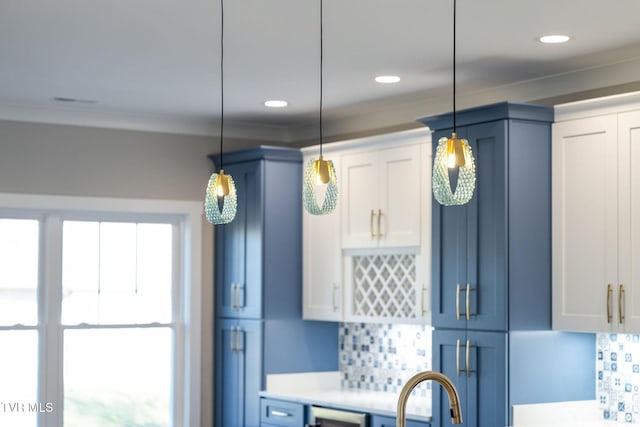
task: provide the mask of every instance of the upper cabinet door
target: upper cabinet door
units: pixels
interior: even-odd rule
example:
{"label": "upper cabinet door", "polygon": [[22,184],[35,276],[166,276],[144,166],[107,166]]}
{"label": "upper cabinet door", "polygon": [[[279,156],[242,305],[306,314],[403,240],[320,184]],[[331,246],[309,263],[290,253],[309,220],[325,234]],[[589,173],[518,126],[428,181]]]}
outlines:
{"label": "upper cabinet door", "polygon": [[553,176],[553,329],[583,331],[613,331],[617,322],[618,269],[618,169],[617,118],[615,114],[585,119],[579,119],[553,124],[552,170]]}
{"label": "upper cabinet door", "polygon": [[[434,284],[433,313],[433,324],[437,327],[489,330],[506,330],[506,268],[506,153],[507,121],[502,120],[457,129],[458,136],[468,140],[472,148],[476,163],[476,187],[474,196],[468,204],[460,206],[442,206],[433,200],[433,255],[432,280]],[[450,135],[450,131],[434,133],[434,140]]]}
{"label": "upper cabinet door", "polygon": [[418,246],[420,242],[421,206],[422,198],[421,189],[425,187],[425,183],[421,182],[421,167],[422,163],[421,148],[418,144],[404,147],[383,150],[379,151],[379,189],[381,197],[379,201],[377,233],[381,246]]}
{"label": "upper cabinet door", "polygon": [[618,118],[618,138],[619,192],[619,212],[618,217],[619,245],[618,300],[621,304],[618,315],[622,319],[619,329],[625,332],[639,333],[640,329],[640,267],[640,111],[621,113]]}
{"label": "upper cabinet door", "polygon": [[[303,304],[303,319],[334,321],[342,320],[343,309],[342,299],[343,301],[342,258],[341,249],[340,212],[342,200],[339,200],[335,211],[325,215],[312,215],[303,209]],[[340,171],[340,156],[330,156],[337,171]],[[338,184],[340,187],[340,176],[338,176]],[[318,197],[318,203],[322,202]],[[305,159],[304,164],[309,160]]]}
{"label": "upper cabinet door", "polygon": [[342,206],[342,247],[347,248],[362,248],[377,246],[378,238],[378,215],[380,195],[380,191],[378,182],[379,174],[378,156],[377,152],[367,152],[342,156],[342,169],[340,186],[342,198],[339,202]]}
{"label": "upper cabinet door", "polygon": [[342,248],[347,249],[385,247],[396,247],[419,246],[421,241],[420,227],[421,219],[422,187],[420,168],[422,164],[420,145],[410,145],[397,148],[349,154],[342,156]]}
{"label": "upper cabinet door", "polygon": [[260,318],[262,314],[262,234],[256,231],[261,229],[262,217],[261,190],[262,161],[225,165],[226,172],[232,176],[238,193],[237,215],[233,221],[224,225],[216,226],[216,248],[224,248],[222,254],[216,254],[217,259],[222,261],[216,263],[216,295],[217,317]]}

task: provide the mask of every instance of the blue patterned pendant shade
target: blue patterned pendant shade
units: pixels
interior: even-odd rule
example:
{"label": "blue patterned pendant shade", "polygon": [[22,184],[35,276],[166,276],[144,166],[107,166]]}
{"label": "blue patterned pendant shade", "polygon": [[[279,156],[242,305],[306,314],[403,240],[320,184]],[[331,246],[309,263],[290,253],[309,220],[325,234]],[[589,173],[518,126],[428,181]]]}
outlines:
{"label": "blue patterned pendant shade", "polygon": [[220,173],[213,173],[210,178],[207,186],[205,198],[205,213],[207,220],[211,223],[216,225],[229,223],[235,218],[237,209],[237,195],[235,185],[231,175],[224,174],[224,170],[220,170]]}
{"label": "blue patterned pendant shade", "polygon": [[221,29],[220,46],[221,53],[220,58],[221,113],[220,117],[220,172],[211,174],[206,190],[204,207],[207,220],[214,225],[225,224],[231,222],[235,218],[237,210],[237,194],[235,185],[233,179],[230,175],[225,174],[222,167],[223,163],[224,108],[224,0],[220,0],[220,25]]}
{"label": "blue patterned pendant shade", "polygon": [[[336,172],[332,161],[328,160],[324,161],[321,156],[319,160],[313,158],[308,161],[304,171],[303,184],[303,204],[306,211],[313,215],[324,215],[333,212],[336,208],[339,194],[338,190]],[[319,176],[319,162],[325,162],[328,169],[328,181],[324,184]],[[324,199],[320,205],[317,200],[317,195],[324,193]]]}
{"label": "blue patterned pendant shade", "polygon": [[[462,205],[468,203],[472,198],[475,188],[476,175],[475,172],[475,162],[470,145],[466,139],[459,139],[459,152],[457,153],[450,148],[453,144],[452,139],[455,139],[455,133],[451,139],[444,137],[439,139],[433,166],[432,188],[435,199],[442,205],[448,206],[455,205]],[[455,191],[452,189],[450,180],[449,169],[458,167],[458,177]],[[464,159],[457,164],[455,158],[456,154]]]}
{"label": "blue patterned pendant shade", "polygon": [[[453,117],[453,130],[451,138],[443,137],[439,139],[433,164],[432,179],[432,189],[434,197],[443,206],[460,205],[468,203],[474,195],[476,177],[475,170],[475,162],[471,148],[467,140],[457,138],[456,133],[456,5],[456,0],[453,0]],[[455,191],[451,187],[449,170],[458,168],[458,176]]]}
{"label": "blue patterned pendant shade", "polygon": [[[323,135],[322,131],[323,93],[323,3],[324,1],[320,0],[320,103],[319,107],[320,153],[318,159],[310,159],[305,168],[303,178],[303,205],[306,211],[313,215],[323,215],[328,214],[334,211],[337,205],[338,197],[338,190],[336,172],[332,161],[323,159],[322,149]],[[320,205],[317,200],[317,196],[324,193],[324,199]]]}

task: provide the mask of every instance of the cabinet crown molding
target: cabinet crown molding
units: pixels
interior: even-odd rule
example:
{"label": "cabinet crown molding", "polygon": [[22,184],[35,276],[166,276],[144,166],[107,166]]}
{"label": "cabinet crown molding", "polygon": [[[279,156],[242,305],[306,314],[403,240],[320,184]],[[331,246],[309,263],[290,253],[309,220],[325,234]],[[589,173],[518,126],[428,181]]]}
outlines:
{"label": "cabinet crown molding", "polygon": [[556,105],[554,108],[555,112],[555,121],[558,122],[582,118],[594,117],[609,114],[621,113],[627,111],[640,110],[640,92],[631,92],[629,93],[597,98]]}
{"label": "cabinet crown molding", "polygon": [[[554,118],[554,110],[552,106],[525,103],[505,102],[501,102],[495,104],[456,111],[456,125],[459,127],[475,124],[507,119],[515,119],[546,122],[553,122]],[[427,126],[433,131],[438,131],[453,128],[453,112],[448,113],[419,118],[417,120]]]}

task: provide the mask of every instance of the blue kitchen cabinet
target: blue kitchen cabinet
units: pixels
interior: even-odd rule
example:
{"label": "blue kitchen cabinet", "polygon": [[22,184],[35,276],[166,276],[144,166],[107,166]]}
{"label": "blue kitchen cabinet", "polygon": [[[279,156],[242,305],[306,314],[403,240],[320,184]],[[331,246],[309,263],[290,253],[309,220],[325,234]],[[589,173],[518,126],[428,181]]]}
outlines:
{"label": "blue kitchen cabinet", "polygon": [[[432,325],[439,328],[464,328],[495,331],[548,329],[550,324],[551,230],[551,123],[553,119],[553,107],[508,102],[457,112],[457,135],[469,141],[476,159],[476,191],[470,203],[460,206],[442,206],[433,199],[432,220]],[[452,114],[419,119],[433,130],[434,151],[439,137],[450,137],[452,129]]]}
{"label": "blue kitchen cabinet", "polygon": [[262,345],[262,324],[261,320],[227,319],[220,319],[217,325],[215,347],[218,352],[216,367],[216,376],[219,380],[221,393],[216,393],[216,409],[217,425],[234,427],[258,425],[259,409],[259,400],[251,398],[253,394],[260,390],[261,382],[260,362],[259,357]]}
{"label": "blue kitchen cabinet", "polygon": [[[447,375],[455,384],[459,394],[464,426],[508,426],[507,381],[506,361],[505,359],[507,334],[499,332],[453,330],[435,330],[433,334],[433,362],[435,369]],[[447,395],[441,391],[439,385],[433,382],[433,405],[432,410],[433,426],[451,426],[450,407]]]}
{"label": "blue kitchen cabinet", "polygon": [[[396,418],[376,415],[371,416],[371,427],[396,427]],[[406,427],[429,427],[430,423],[413,420],[406,420]]]}
{"label": "blue kitchen cabinet", "polygon": [[[471,427],[502,426],[511,424],[511,409],[514,404],[593,399],[595,388],[592,362],[585,362],[593,358],[593,339],[585,334],[559,335],[551,330],[551,135],[553,107],[505,102],[461,111],[456,114],[458,136],[469,140],[476,160],[476,190],[470,202],[462,206],[443,206],[432,200],[432,286],[433,368],[444,373],[455,381],[463,401],[463,424]],[[439,138],[451,136],[452,114],[418,119],[431,128],[434,150]],[[450,426],[449,408],[446,396],[439,387],[434,387],[433,425]]]}
{"label": "blue kitchen cabinet", "polygon": [[[264,389],[267,375],[271,374],[316,371],[333,371],[338,369],[338,323],[306,321],[302,320],[302,282],[301,259],[302,237],[302,155],[298,149],[261,146],[242,151],[224,153],[223,169],[233,177],[237,189],[238,205],[236,218],[229,224],[215,226],[215,246],[214,250],[216,326],[215,350],[215,420],[218,427],[254,427],[260,425],[260,402],[258,392]],[[217,168],[219,156],[210,156]]]}

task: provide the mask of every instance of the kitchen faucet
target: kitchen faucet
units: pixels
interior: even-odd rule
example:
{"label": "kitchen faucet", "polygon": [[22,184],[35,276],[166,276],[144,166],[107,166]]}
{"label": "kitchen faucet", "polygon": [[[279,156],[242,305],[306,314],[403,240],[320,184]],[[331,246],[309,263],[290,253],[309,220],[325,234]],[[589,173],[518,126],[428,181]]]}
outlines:
{"label": "kitchen faucet", "polygon": [[457,390],[452,382],[448,377],[441,373],[432,371],[425,371],[416,374],[408,380],[402,389],[398,401],[397,410],[396,427],[406,427],[406,407],[408,399],[412,390],[420,383],[427,380],[432,380],[440,383],[447,393],[450,404],[450,413],[453,424],[462,424],[462,416],[460,408],[460,402]]}

